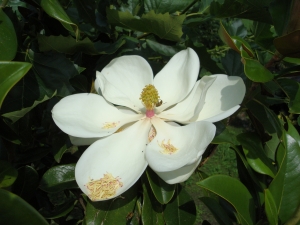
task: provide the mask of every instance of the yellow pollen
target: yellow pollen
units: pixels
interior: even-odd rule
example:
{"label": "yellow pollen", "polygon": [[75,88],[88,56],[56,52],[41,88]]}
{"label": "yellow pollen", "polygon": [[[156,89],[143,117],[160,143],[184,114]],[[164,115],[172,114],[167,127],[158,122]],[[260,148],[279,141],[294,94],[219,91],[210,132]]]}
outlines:
{"label": "yellow pollen", "polygon": [[110,122],[112,123],[107,122],[103,124],[105,125],[102,126],[103,129],[109,129],[114,128],[121,122]]}
{"label": "yellow pollen", "polygon": [[151,110],[159,103],[160,99],[157,89],[152,85],[150,84],[151,85],[147,85],[144,87],[139,99],[143,102],[144,105],[147,110]]}
{"label": "yellow pollen", "polygon": [[162,153],[167,154],[171,154],[175,153],[178,149],[173,145],[170,142],[170,138],[167,143],[163,143],[166,141],[164,139],[160,144],[158,141],[158,145],[163,149]]}
{"label": "yellow pollen", "polygon": [[116,192],[119,188],[123,186],[123,183],[119,181],[119,179],[112,176],[112,174],[108,173],[106,173],[105,175],[104,173],[104,177],[98,180],[92,180],[86,184],[86,186],[89,191],[88,197],[93,201],[102,200],[107,199],[116,195]]}

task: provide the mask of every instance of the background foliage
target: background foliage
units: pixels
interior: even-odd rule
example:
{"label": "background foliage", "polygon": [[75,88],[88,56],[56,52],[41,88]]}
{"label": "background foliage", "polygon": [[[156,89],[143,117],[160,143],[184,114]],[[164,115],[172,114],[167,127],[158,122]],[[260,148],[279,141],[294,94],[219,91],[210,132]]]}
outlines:
{"label": "background foliage", "polygon": [[[216,221],[221,225],[238,224],[248,225],[257,224],[300,224],[300,177],[300,138],[299,134],[300,92],[299,86],[300,56],[300,1],[262,0],[80,0],[2,0],[0,10],[0,163],[0,224],[11,224],[87,224],[91,225],[110,224],[175,224],[194,224],[196,217],[196,204],[186,191],[186,185],[167,185],[149,169],[137,183],[122,196],[113,200],[95,203],[91,202],[78,189],[74,176],[75,164],[86,147],[73,146],[66,134],[59,130],[52,121],[51,109],[61,98],[74,93],[91,92],[96,70],[100,70],[113,58],[123,55],[141,55],[151,64],[155,75],[175,53],[187,47],[193,48],[199,56],[201,63],[199,78],[205,75],[220,73],[242,77],[247,87],[247,92],[240,111],[227,120],[216,123],[217,135],[207,150],[201,166],[208,162],[217,145],[226,143],[236,155],[237,178],[222,174],[209,176],[201,171],[201,167],[196,171],[198,175],[197,186],[205,191],[206,196],[199,198],[210,210]],[[211,224],[206,220],[201,224]]]}

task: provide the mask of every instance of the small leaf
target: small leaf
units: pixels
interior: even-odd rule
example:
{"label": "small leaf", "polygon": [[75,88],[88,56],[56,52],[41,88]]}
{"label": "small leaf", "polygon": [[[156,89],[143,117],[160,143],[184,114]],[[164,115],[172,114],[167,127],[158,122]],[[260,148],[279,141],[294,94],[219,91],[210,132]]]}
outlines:
{"label": "small leaf", "polygon": [[1,160],[0,161],[0,188],[7,187],[11,186],[15,181],[16,180],[18,175],[18,171],[13,167],[12,166],[9,162]]}
{"label": "small leaf", "polygon": [[167,204],[172,198],[175,192],[175,189],[176,185],[172,185],[168,184],[161,179],[154,171],[149,168],[148,168],[146,172],[149,183],[154,195],[155,195],[156,199],[162,204]]}
{"label": "small leaf", "polygon": [[122,12],[112,9],[107,9],[107,19],[111,25],[118,26],[137,31],[145,32],[149,33],[153,33],[160,37],[160,38],[169,40],[174,41],[180,41],[183,33],[182,30],[182,24],[186,16],[185,14],[178,16],[171,16],[168,12],[164,14],[155,14],[154,11],[150,11],[149,13],[145,14],[140,18],[134,17],[130,12],[126,11],[127,12]]}
{"label": "small leaf", "polygon": [[0,221],[4,222],[4,221],[9,223],[10,224],[15,225],[13,224],[31,225],[35,224],[42,225],[48,225],[47,221],[30,205],[21,198],[14,194],[5,190],[1,189],[0,190],[0,197],[1,201],[0,208],[1,213],[0,216]]}
{"label": "small leaf", "polygon": [[31,67],[31,64],[23,62],[0,62],[0,87],[1,85],[0,94],[0,109],[4,99],[11,88],[28,72]]}
{"label": "small leaf", "polygon": [[8,61],[13,60],[16,54],[18,45],[17,40],[17,38],[13,24],[8,16],[3,12],[2,8],[0,8],[0,57],[0,61]]}
{"label": "small leaf", "polygon": [[222,175],[213,175],[197,183],[201,187],[206,189],[218,195],[223,198],[231,204],[236,210],[241,223],[241,224],[254,225],[255,217],[255,208],[252,196],[244,185],[238,180],[234,178],[228,176]]}
{"label": "small leaf", "polygon": [[73,33],[75,33],[77,41],[79,38],[79,30],[76,24],[73,23],[69,17],[60,4],[58,0],[41,0],[40,6],[41,4],[41,6],[48,15],[61,22],[62,25],[69,31]]}
{"label": "small leaf", "polygon": [[61,165],[50,168],[43,176],[41,180],[39,188],[47,192],[56,192],[67,189],[72,188],[77,188],[78,186],[75,180],[75,164],[70,164],[66,165]]}

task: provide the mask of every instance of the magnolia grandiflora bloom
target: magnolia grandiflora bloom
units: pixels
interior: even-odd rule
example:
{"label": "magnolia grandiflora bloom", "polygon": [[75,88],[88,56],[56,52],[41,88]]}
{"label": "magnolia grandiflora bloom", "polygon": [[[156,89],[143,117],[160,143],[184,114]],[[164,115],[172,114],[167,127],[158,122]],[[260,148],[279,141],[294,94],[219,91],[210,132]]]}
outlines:
{"label": "magnolia grandiflora bloom", "polygon": [[199,59],[195,51],[189,48],[176,54],[154,78],[150,65],[141,56],[122,56],[111,61],[101,72],[97,72],[95,83],[96,91],[100,94],[77,94],[66,97],[56,104],[52,112],[55,123],[65,132],[83,144],[91,144],[81,156],[76,166],[75,173],[76,181],[83,192],[88,195],[91,200],[96,201],[111,199],[121,194],[131,187],[140,177],[148,165],[167,183],[172,184],[185,181],[200,163],[203,153],[214,137],[216,129],[212,122],[219,121],[231,115],[239,108],[245,93],[245,86],[241,78],[223,75],[206,76],[196,82],[198,76],[200,65]]}

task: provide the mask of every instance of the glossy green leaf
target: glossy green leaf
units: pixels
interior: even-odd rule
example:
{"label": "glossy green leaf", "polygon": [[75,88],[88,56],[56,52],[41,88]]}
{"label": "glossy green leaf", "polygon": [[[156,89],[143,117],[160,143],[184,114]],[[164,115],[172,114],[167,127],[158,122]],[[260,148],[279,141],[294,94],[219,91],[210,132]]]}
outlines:
{"label": "glossy green leaf", "polygon": [[175,189],[176,185],[172,185],[168,184],[161,179],[154,171],[149,168],[148,168],[146,172],[147,176],[151,189],[157,200],[160,204],[167,204],[172,198],[175,192]]}
{"label": "glossy green leaf", "polygon": [[137,193],[137,188],[135,184],[128,190],[120,196],[114,199],[105,201],[93,202],[88,199],[87,202],[86,211],[84,220],[85,224],[92,225],[100,225],[125,224],[131,220],[127,220],[129,215],[133,212],[137,199],[136,195]]}
{"label": "glossy green leaf", "polygon": [[5,221],[6,222],[7,222],[11,225],[48,225],[47,221],[30,205],[21,198],[18,196],[12,193],[2,189],[0,189],[0,197],[1,201],[0,208],[1,213],[0,214],[0,219],[1,223]]}
{"label": "glossy green leaf", "polygon": [[13,24],[8,16],[3,11],[1,7],[0,9],[0,57],[0,61],[8,61],[13,60],[16,54],[17,50],[18,43],[17,42],[17,38]]}
{"label": "glossy green leaf", "polygon": [[80,18],[81,18],[87,23],[89,23],[93,25],[94,26],[96,26],[96,14],[95,16],[96,8],[96,2],[92,0],[74,0],[74,2],[78,11]]}
{"label": "glossy green leaf", "polygon": [[[290,127],[290,131],[284,132],[283,137],[283,142],[277,152],[277,155],[279,170],[276,176],[270,185],[269,189],[275,201],[277,207],[280,220],[284,223],[296,212],[297,208],[300,204],[300,193],[297,188],[300,186],[299,174],[300,170],[300,151],[299,140],[300,138],[298,134],[296,139],[290,135],[295,136],[295,132]],[[289,122],[288,127],[292,126]]]}
{"label": "glossy green leaf", "polygon": [[229,143],[233,145],[239,144],[239,143],[236,138],[237,133],[234,129],[233,127],[227,126],[222,122],[220,121],[215,124],[217,128],[216,134],[213,140],[212,141],[213,144],[216,144]]}
{"label": "glossy green leaf", "polygon": [[75,164],[69,164],[65,165],[61,165],[50,168],[43,176],[41,180],[39,188],[47,192],[56,192],[67,189],[72,188],[77,188],[78,186],[75,180]]}
{"label": "glossy green leaf", "polygon": [[164,212],[164,216],[166,224],[178,225],[193,224],[195,223],[196,217],[196,208],[195,203],[192,197],[186,192],[182,186],[178,185],[176,187],[176,192],[172,200],[169,204],[166,205]]}
{"label": "glossy green leaf", "polygon": [[84,52],[82,53],[93,55],[98,54],[94,46],[94,44],[90,39],[86,37],[85,39],[78,41],[72,37],[70,36],[66,37],[59,35],[61,36],[47,36],[38,34],[37,36],[39,44],[39,48],[41,52],[45,52],[53,50],[62,53],[69,54],[73,54],[77,52]]}
{"label": "glossy green leaf", "polygon": [[148,13],[143,15],[140,19],[133,16],[130,12],[126,11],[127,12],[122,12],[112,9],[107,9],[107,17],[108,21],[111,25],[118,26],[133,30],[138,31],[149,33],[153,33],[160,37],[160,38],[169,40],[174,41],[180,41],[182,34],[182,24],[186,16],[184,15],[176,16],[172,16],[168,13],[162,14],[155,14],[153,10]]}
{"label": "glossy green leaf", "polygon": [[223,198],[227,201],[234,207],[237,212],[240,223],[244,225],[244,224],[251,225],[255,224],[255,210],[254,203],[252,197],[246,187],[238,180],[234,178],[228,176],[222,175],[213,175],[197,183],[201,187],[206,189],[218,195]]}
{"label": "glossy green leaf", "polygon": [[278,219],[277,208],[273,197],[271,193],[268,189],[265,189],[265,209],[268,220],[270,225],[278,225]]}
{"label": "glossy green leaf", "polygon": [[0,94],[0,109],[4,99],[11,88],[25,75],[31,67],[31,63],[19,62],[0,62],[0,87],[1,85]]}
{"label": "glossy green leaf", "polygon": [[247,81],[246,76],[244,72],[244,66],[242,62],[240,61],[242,60],[240,54],[235,51],[231,49],[226,53],[226,55],[221,60],[223,66],[225,70],[227,75],[235,76],[239,76],[243,79],[246,84]]}
{"label": "glossy green leaf", "polygon": [[[253,24],[254,30],[254,41],[259,45],[265,49],[270,49],[273,45],[274,34],[271,31],[271,25],[269,24],[257,22],[254,22],[254,26]],[[260,2],[262,2],[261,0]]]}
{"label": "glossy green leaf", "polygon": [[69,140],[69,136],[65,133],[60,133],[56,135],[55,135],[52,140],[52,152],[54,156],[55,161],[59,164],[63,155],[68,149],[66,144]]}
{"label": "glossy green leaf", "polygon": [[10,163],[6,161],[0,160],[0,188],[12,186],[11,185],[14,183],[18,176],[18,172]]}
{"label": "glossy green leaf", "polygon": [[276,173],[274,166],[273,166],[271,161],[264,153],[264,151],[260,138],[254,133],[247,132],[247,133],[238,134],[237,139],[241,144],[243,147],[244,153],[249,164],[253,169],[254,170],[259,173],[268,175],[274,178],[274,177]]}
{"label": "glossy green leaf", "polygon": [[15,182],[12,187],[12,192],[23,198],[24,200],[29,201],[35,194],[35,190],[37,189],[39,181],[39,176],[37,172],[33,167],[29,166],[25,166],[18,169],[18,176]]}
{"label": "glossy green leaf", "polygon": [[231,219],[229,217],[226,212],[222,207],[218,201],[213,198],[207,197],[201,197],[200,199],[209,209],[214,216],[214,217],[219,224],[222,225],[232,225],[233,223]]}
{"label": "glossy green leaf", "polygon": [[120,37],[117,41],[111,44],[112,43],[104,43],[100,41],[94,43],[95,48],[99,54],[112,54],[116,52],[120,47],[124,45],[129,38],[130,37],[123,36],[125,37]]}
{"label": "glossy green leaf", "polygon": [[143,198],[142,213],[142,217],[141,217],[143,225],[163,224],[164,224],[163,209],[163,205],[158,202],[152,191],[149,183],[147,177],[143,175],[142,177],[143,185]]}
{"label": "glossy green leaf", "polygon": [[41,6],[48,15],[56,19],[61,22],[62,25],[69,31],[73,33],[75,33],[77,41],[79,38],[79,30],[76,24],[73,23],[69,17],[60,4],[58,0],[41,0],[40,6],[41,4]]}
{"label": "glossy green leaf", "polygon": [[269,11],[272,17],[273,23],[278,36],[282,35],[284,32],[289,21],[291,13],[290,15],[290,13],[293,1],[289,1],[273,0],[269,7]]}
{"label": "glossy green leaf", "polygon": [[164,45],[155,41],[148,39],[147,38],[146,42],[149,47],[154,51],[160,54],[161,55],[172,57],[173,56],[182,49],[176,46],[172,46]]}

